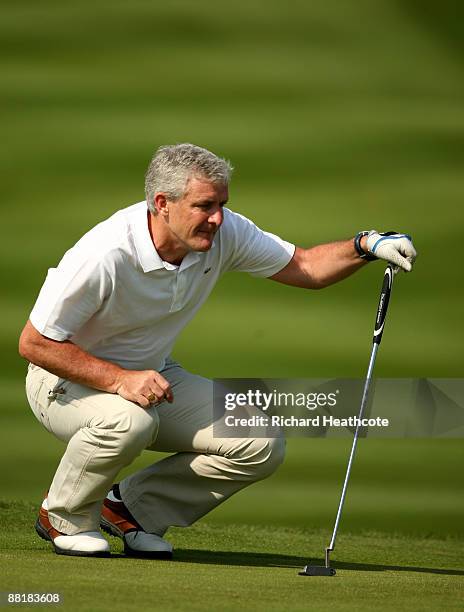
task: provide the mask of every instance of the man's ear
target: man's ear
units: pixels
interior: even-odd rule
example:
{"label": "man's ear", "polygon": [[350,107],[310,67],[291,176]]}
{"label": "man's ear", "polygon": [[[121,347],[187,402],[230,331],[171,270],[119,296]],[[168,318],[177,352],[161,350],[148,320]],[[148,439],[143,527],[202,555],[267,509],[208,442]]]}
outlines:
{"label": "man's ear", "polygon": [[167,207],[168,202],[166,196],[163,192],[157,192],[154,197],[154,205],[159,215],[166,217],[169,215],[168,206]]}

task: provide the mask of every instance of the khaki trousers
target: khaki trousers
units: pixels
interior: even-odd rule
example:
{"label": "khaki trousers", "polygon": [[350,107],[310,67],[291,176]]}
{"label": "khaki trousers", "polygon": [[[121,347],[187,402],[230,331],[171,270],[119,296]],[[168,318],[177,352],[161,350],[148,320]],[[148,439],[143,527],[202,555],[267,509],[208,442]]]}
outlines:
{"label": "khaki trousers", "polygon": [[114,394],[102,392],[64,380],[35,365],[30,364],[26,382],[27,397],[35,415],[47,430],[66,443],[67,447],[49,489],[48,502],[50,521],[57,530],[70,535],[85,531],[98,530],[102,502],[121,469],[130,464],[144,449],[176,453],[120,481],[120,490],[124,503],[145,531],[162,536],[170,526],[188,526],[250,483],[268,477],[283,461],[285,444],[283,438],[215,438],[213,432],[212,381],[187,372],[175,362],[169,361],[162,373],[172,386],[175,401],[171,404],[166,402],[147,410]]}

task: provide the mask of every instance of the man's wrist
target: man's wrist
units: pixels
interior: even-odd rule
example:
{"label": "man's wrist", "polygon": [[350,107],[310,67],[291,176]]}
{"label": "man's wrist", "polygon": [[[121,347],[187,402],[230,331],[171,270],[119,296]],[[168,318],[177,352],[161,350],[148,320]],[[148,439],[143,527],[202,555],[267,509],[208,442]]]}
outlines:
{"label": "man's wrist", "polygon": [[117,394],[120,388],[123,383],[123,378],[125,370],[119,366],[115,364],[110,364],[115,367],[112,367],[109,373],[109,378],[107,386],[106,391],[110,393]]}
{"label": "man's wrist", "polygon": [[364,253],[364,254],[368,254],[367,241],[367,234],[362,236],[359,242],[360,246]]}
{"label": "man's wrist", "polygon": [[377,257],[369,252],[367,248],[367,238],[370,231],[362,231],[355,235],[354,242],[354,248],[356,252],[360,258],[366,261],[372,261],[378,259]]}

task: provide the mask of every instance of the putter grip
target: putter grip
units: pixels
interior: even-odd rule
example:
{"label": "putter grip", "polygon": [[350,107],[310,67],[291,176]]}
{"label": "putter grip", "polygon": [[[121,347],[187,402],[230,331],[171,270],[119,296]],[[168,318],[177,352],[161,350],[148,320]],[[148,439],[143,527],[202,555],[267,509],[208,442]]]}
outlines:
{"label": "putter grip", "polygon": [[377,344],[380,344],[382,337],[391,291],[393,281],[394,271],[392,266],[388,265],[385,271],[383,281],[377,312],[374,331],[373,342]]}

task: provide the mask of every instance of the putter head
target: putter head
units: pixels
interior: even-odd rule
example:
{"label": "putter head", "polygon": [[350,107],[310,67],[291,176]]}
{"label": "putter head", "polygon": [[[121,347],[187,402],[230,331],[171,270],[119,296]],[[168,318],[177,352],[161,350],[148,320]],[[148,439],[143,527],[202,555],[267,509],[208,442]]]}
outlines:
{"label": "putter head", "polygon": [[334,568],[323,566],[316,566],[306,565],[303,570],[298,574],[301,576],[333,576],[337,573]]}

